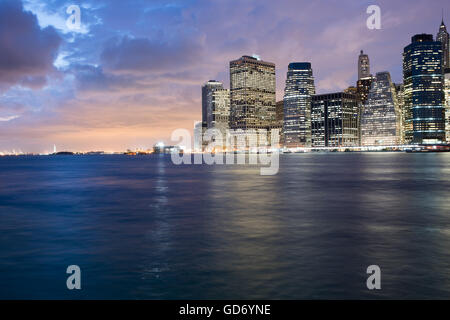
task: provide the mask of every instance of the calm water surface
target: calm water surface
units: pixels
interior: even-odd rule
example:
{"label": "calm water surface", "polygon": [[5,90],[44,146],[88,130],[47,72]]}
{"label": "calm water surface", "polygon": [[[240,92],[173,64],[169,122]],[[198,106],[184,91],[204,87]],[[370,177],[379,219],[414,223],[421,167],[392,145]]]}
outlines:
{"label": "calm water surface", "polygon": [[[0,298],[40,298],[185,299],[245,299],[412,298],[450,298],[450,154],[359,153],[281,155],[279,173],[274,176],[259,176],[259,168],[250,166],[174,166],[168,156],[68,156],[46,157],[0,157]],[[382,272],[382,290],[374,292],[366,289],[366,267],[373,264],[380,265]],[[66,267],[73,264],[79,265],[82,271],[82,290],[66,290]]]}

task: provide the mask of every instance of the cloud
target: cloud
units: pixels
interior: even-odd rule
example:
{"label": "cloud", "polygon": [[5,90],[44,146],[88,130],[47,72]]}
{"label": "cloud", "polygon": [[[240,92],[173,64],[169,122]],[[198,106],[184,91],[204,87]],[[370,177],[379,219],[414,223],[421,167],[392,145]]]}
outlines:
{"label": "cloud", "polygon": [[0,83],[3,87],[18,84],[29,87],[35,88],[42,87],[46,82],[45,78],[48,73],[54,71],[53,62],[56,56],[61,40],[54,28],[50,27],[43,29],[39,27],[36,16],[29,12],[23,11],[22,5],[21,1],[9,0],[2,0],[0,3]]}
{"label": "cloud", "polygon": [[10,116],[0,117],[0,121],[3,122],[5,122],[13,120],[18,118],[20,116],[16,115],[14,115]]}
{"label": "cloud", "polygon": [[190,67],[199,60],[204,42],[203,38],[181,38],[176,41],[170,42],[165,42],[157,41],[146,38],[132,38],[127,35],[119,39],[112,39],[106,44],[101,56],[102,61],[106,69],[113,71],[124,71],[143,72],[154,71],[165,72],[182,68],[184,69]]}

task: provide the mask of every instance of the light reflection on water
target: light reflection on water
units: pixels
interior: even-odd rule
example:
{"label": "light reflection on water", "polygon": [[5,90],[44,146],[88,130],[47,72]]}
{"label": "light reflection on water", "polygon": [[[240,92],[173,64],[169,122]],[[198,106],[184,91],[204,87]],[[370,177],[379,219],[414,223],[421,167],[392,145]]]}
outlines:
{"label": "light reflection on water", "polygon": [[[108,298],[187,299],[268,298],[277,299],[348,298],[450,298],[450,177],[450,154],[358,153],[333,153],[329,154],[294,154],[281,156],[279,173],[274,176],[260,176],[258,166],[174,166],[168,156],[89,156],[0,158],[0,298]],[[68,291],[65,286],[65,269],[70,264],[78,264],[82,270],[82,291]],[[366,267],[373,264],[380,265],[382,272],[382,291],[375,292],[366,290]]]}

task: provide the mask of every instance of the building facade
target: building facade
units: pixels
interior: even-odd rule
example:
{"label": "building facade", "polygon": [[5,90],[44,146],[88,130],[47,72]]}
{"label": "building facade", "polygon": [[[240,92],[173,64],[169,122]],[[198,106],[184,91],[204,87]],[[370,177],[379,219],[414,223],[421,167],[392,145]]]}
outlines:
{"label": "building facade", "polygon": [[367,101],[364,105],[361,117],[361,146],[391,146],[400,144],[401,140],[401,117],[397,99],[396,89],[391,80],[389,72],[378,72],[376,76],[368,95]]}
{"label": "building facade", "polygon": [[268,129],[276,124],[276,113],[275,108],[276,98],[275,75],[275,64],[263,61],[258,58],[247,56],[243,56],[240,58],[230,62],[230,127],[233,129]]}
{"label": "building facade", "polygon": [[358,80],[370,77],[371,76],[370,71],[370,62],[369,58],[367,54],[364,54],[363,50],[361,50],[358,59]]}
{"label": "building facade", "polygon": [[442,62],[442,44],[438,41],[433,41],[433,36],[426,34],[420,34],[412,37],[412,42],[404,48],[403,61],[404,94],[405,108],[405,142],[419,144],[433,144],[445,142],[444,85],[444,76]]}
{"label": "building facade", "polygon": [[401,138],[400,143],[403,144],[405,143],[405,137],[404,133],[405,123],[405,113],[404,92],[404,85],[402,84],[395,84],[397,99],[397,101],[400,113],[400,118],[401,116],[400,123],[401,123],[400,130]]}
{"label": "building facade", "polygon": [[445,90],[444,88],[445,94],[445,118],[446,138],[446,142],[450,144],[450,68],[449,68],[445,70]]}
{"label": "building facade", "polygon": [[442,43],[443,55],[443,67],[446,68],[450,68],[449,45],[449,33],[448,33],[445,25],[443,20],[443,18],[440,26],[439,31],[436,37],[436,40],[441,42]]}
{"label": "building facade", "polygon": [[221,88],[210,92],[208,96],[207,111],[207,129],[214,128],[219,129],[224,134],[229,127],[230,111],[230,90]]}
{"label": "building facade", "polygon": [[343,92],[315,95],[312,98],[311,120],[312,142],[312,147],[354,147],[359,146],[359,139],[358,116],[360,103],[357,95]]}
{"label": "building facade", "polygon": [[207,128],[208,116],[208,110],[210,110],[213,108],[207,103],[211,103],[211,99],[212,93],[216,90],[224,90],[223,85],[221,82],[214,80],[209,80],[209,81],[205,83],[202,87],[202,127],[206,129]]}
{"label": "building facade", "polygon": [[284,145],[287,147],[307,147],[311,146],[311,99],[315,92],[313,73],[310,63],[306,62],[289,63],[284,94],[284,120],[283,125]]}

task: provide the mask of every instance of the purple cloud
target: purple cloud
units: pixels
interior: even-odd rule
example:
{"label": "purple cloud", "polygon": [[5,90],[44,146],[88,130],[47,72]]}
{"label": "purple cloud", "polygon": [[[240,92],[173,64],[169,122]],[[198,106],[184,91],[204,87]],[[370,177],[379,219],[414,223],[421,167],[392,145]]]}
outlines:
{"label": "purple cloud", "polygon": [[23,11],[23,9],[21,1],[7,0],[0,2],[0,84],[4,86],[10,86],[18,83],[24,86],[33,88],[42,87],[46,82],[45,76],[54,70],[53,62],[57,54],[61,39],[53,27],[48,27],[42,30],[39,26],[36,16],[32,13]]}

